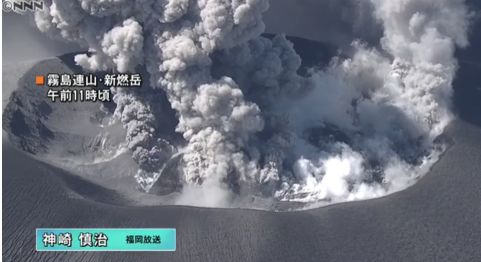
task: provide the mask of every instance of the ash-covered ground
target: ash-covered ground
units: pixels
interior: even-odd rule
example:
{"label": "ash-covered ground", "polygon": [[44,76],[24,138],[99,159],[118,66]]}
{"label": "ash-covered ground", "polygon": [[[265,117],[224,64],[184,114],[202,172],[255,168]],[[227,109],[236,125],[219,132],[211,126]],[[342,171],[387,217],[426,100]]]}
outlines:
{"label": "ash-covered ground", "polygon": [[[481,220],[481,143],[481,109],[478,102],[481,97],[478,82],[481,68],[477,62],[471,59],[478,49],[474,48],[458,54],[462,60],[460,76],[455,83],[455,102],[459,118],[447,128],[446,136],[452,138],[452,146],[426,176],[413,186],[405,190],[379,199],[341,204],[305,211],[287,212],[271,212],[240,209],[216,209],[174,206],[137,206],[130,196],[100,185],[101,181],[93,177],[84,178],[48,164],[17,148],[10,141],[3,140],[3,182],[4,186],[3,197],[3,258],[7,261],[189,261],[407,261],[475,261],[480,258]],[[34,252],[34,230],[39,227],[176,227],[178,235],[178,250],[173,253],[82,253]]]}
{"label": "ash-covered ground", "polygon": [[[174,206],[132,206],[120,194],[40,161],[4,142],[3,147],[4,164],[3,169],[3,260],[8,261],[218,261],[380,261],[464,261],[468,262],[477,261],[481,256],[481,190],[479,186],[481,182],[481,126],[455,120],[446,133],[453,138],[455,142],[428,174],[415,185],[405,190],[380,199],[346,203],[305,211],[275,213],[271,212],[240,209],[216,209]],[[39,227],[114,227],[177,227],[177,251],[172,253],[152,252],[145,253],[97,252],[35,252],[35,229]]]}
{"label": "ash-covered ground", "polygon": [[[176,191],[177,183],[158,179],[146,193],[137,179],[139,164],[132,156],[133,150],[126,143],[129,130],[121,121],[113,124],[109,121],[116,108],[112,105],[86,104],[59,104],[46,102],[44,89],[32,85],[34,75],[57,71],[70,72],[82,70],[74,64],[72,55],[35,62],[32,68],[20,77],[18,84],[4,79],[3,100],[8,101],[3,113],[4,138],[3,195],[4,215],[3,258],[9,261],[196,261],[476,261],[480,259],[481,219],[481,102],[481,80],[480,27],[475,25],[470,28],[469,47],[446,53],[443,61],[458,61],[459,71],[448,66],[441,71],[452,77],[453,84],[439,88],[454,93],[446,99],[434,96],[434,102],[449,101],[449,124],[438,130],[428,130],[434,135],[425,149],[431,150],[433,145],[440,145],[441,160],[401,184],[400,189],[409,188],[378,199],[338,204],[320,208],[295,200],[309,198],[308,204],[327,204],[356,199],[342,198],[331,201],[336,192],[328,191],[331,198],[319,197],[322,187],[306,187],[308,181],[321,183],[326,171],[321,169],[315,179],[296,180],[289,186],[304,185],[303,189],[286,201],[257,194],[263,190],[249,192],[235,191],[236,185],[227,183],[228,195],[224,190],[188,193],[185,183]],[[177,227],[178,250],[173,253],[43,253],[34,251],[34,230],[39,227]],[[324,44],[291,38],[303,65],[296,71],[303,78],[315,68],[329,77],[330,59],[337,55],[341,61],[352,58],[352,48],[336,54],[336,46],[347,41],[343,32],[337,40]],[[148,87],[140,90],[140,97],[152,97],[153,101],[142,101],[144,105],[160,105],[148,112],[162,117],[162,127],[156,127],[154,134],[169,141],[180,141],[178,145],[185,146],[186,139],[174,130],[179,121],[169,105],[172,100],[163,92]],[[356,145],[348,140],[357,136],[336,125],[323,125],[309,133],[318,148],[322,148],[333,141]],[[423,35],[421,28],[437,28],[448,35],[452,33],[433,11],[425,17],[412,18],[412,33]],[[416,168],[425,151],[417,151],[420,147],[405,147],[394,155],[405,157],[404,150],[413,152],[415,157],[408,164]],[[177,161],[186,161],[175,156],[164,165],[164,179],[177,172]],[[439,1],[428,7],[443,13],[461,2]],[[24,63],[3,68],[3,72],[19,72],[28,68],[32,64]],[[375,42],[383,34],[354,31]],[[232,209],[215,209],[178,206],[185,205],[240,207]],[[230,72],[231,68],[210,71],[214,79]],[[307,208],[313,209],[293,212],[271,212],[245,209],[290,210]],[[382,51],[375,62],[384,62],[391,57]],[[315,170],[307,163],[300,169],[314,175]],[[360,199],[384,195],[394,191],[363,195]],[[231,75],[242,87],[242,72]],[[213,195],[226,202],[202,201]],[[226,54],[212,53],[213,63]],[[354,187],[349,186],[338,192],[351,194]],[[359,58],[373,58],[372,54],[362,53]],[[383,184],[383,179],[372,179],[373,184]],[[396,32],[398,23],[386,25]],[[246,101],[251,101],[257,94],[246,95]],[[450,41],[441,37],[440,47]],[[429,78],[425,83],[437,82],[438,78]],[[327,89],[327,94],[336,94],[334,89]],[[424,55],[439,54],[437,49]],[[115,30],[108,34],[112,37],[120,30]],[[322,120],[333,118],[325,113]],[[415,8],[417,1],[407,1]],[[328,103],[335,95],[321,101]],[[411,174],[401,169],[400,175]],[[372,71],[362,73],[372,77]],[[332,11],[339,6],[332,4]],[[367,17],[364,23],[372,23]],[[251,196],[239,198],[235,195]]]}

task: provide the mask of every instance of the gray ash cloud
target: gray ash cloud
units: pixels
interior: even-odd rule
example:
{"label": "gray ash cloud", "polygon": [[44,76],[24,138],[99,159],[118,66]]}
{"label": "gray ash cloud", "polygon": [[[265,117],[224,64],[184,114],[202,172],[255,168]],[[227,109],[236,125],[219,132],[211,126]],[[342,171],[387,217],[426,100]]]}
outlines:
{"label": "gray ash cloud", "polygon": [[184,187],[179,203],[219,206],[229,205],[232,199],[255,196],[281,200],[328,203],[376,197],[405,188],[426,172],[440,152],[435,142],[451,119],[451,86],[457,67],[454,50],[468,44],[467,35],[470,14],[462,0],[402,0],[390,1],[372,0],[370,6],[361,8],[367,20],[376,19],[383,28],[383,37],[373,45],[357,40],[351,45],[354,51],[351,57],[336,57],[323,69],[313,68],[301,75],[299,71],[302,61],[286,38],[280,35],[270,39],[261,36],[264,30],[262,15],[269,7],[268,0],[141,0],[133,1],[47,0],[47,10],[34,14],[37,27],[44,33],[76,42],[89,48],[90,54],[76,55],[75,62],[86,70],[128,72],[144,66],[148,71],[152,88],[166,97],[177,118],[176,132],[183,136],[179,141],[159,131],[165,118],[164,112],[152,109],[157,102],[143,94],[114,89],[116,108],[111,120],[121,122],[127,131],[126,141],[139,168],[136,178],[143,189],[148,191],[158,181],[176,179]]}

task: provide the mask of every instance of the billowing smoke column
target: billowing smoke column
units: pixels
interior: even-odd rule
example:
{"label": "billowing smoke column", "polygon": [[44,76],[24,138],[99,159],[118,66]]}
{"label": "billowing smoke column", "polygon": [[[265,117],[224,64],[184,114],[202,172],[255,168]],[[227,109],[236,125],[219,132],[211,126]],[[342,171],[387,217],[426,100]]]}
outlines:
{"label": "billowing smoke column", "polygon": [[[360,42],[352,43],[356,53],[349,59],[335,58],[326,70],[312,69],[306,77],[297,74],[302,62],[290,43],[283,35],[268,39],[259,35],[264,31],[261,15],[268,9],[268,0],[134,0],[54,0],[47,3],[48,9],[35,14],[35,20],[40,31],[83,44],[89,48],[89,54],[77,55],[75,59],[77,64],[90,71],[109,70],[125,72],[144,67],[149,73],[152,88],[166,96],[178,119],[176,130],[183,138],[181,142],[161,135],[163,114],[152,110],[156,101],[139,92],[114,89],[116,108],[113,118],[121,121],[127,131],[126,141],[139,168],[136,178],[142,188],[147,191],[158,181],[173,176],[183,186],[185,195],[191,190],[200,190],[204,199],[186,200],[191,204],[206,203],[214,205],[234,197],[258,196],[280,200],[327,203],[374,197],[405,188],[426,171],[442,149],[436,140],[450,120],[451,83],[456,72],[455,47],[467,45],[468,12],[462,0],[372,0],[376,17],[385,28],[379,51]],[[173,161],[176,165],[167,175],[164,171]]]}
{"label": "billowing smoke column", "polygon": [[329,199],[337,201],[378,196],[404,188],[425,172],[436,158],[443,145],[434,143],[451,119],[450,104],[452,89],[451,85],[457,66],[454,56],[455,47],[467,45],[466,35],[469,15],[463,1],[387,1],[377,0],[372,2],[376,16],[385,28],[380,44],[383,50],[371,49],[356,41],[353,45],[357,51],[351,59],[333,61],[331,68],[312,76],[317,82],[312,94],[293,106],[299,111],[293,118],[301,121],[295,125],[305,131],[315,120],[335,125],[338,138],[336,143],[329,143],[332,149],[325,154],[315,154],[306,158],[305,147],[300,151],[303,157],[296,162],[293,169],[297,182],[283,183],[287,191],[279,191],[289,198],[298,195],[302,199]]}

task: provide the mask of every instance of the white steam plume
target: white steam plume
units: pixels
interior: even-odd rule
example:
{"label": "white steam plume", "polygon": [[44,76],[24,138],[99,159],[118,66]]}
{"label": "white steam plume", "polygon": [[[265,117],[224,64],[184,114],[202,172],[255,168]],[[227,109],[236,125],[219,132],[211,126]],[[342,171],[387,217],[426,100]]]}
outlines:
{"label": "white steam plume", "polygon": [[[467,46],[468,11],[462,0],[371,0],[375,15],[385,28],[380,51],[355,41],[355,54],[349,59],[335,58],[326,70],[312,69],[307,77],[297,74],[302,62],[290,43],[283,35],[269,39],[260,36],[264,29],[262,14],[268,7],[268,0],[140,0],[134,1],[55,0],[47,3],[48,9],[35,15],[37,26],[41,31],[89,46],[89,54],[75,56],[76,63],[89,71],[108,70],[127,72],[143,66],[149,73],[152,88],[165,95],[178,118],[176,130],[184,139],[180,142],[160,135],[163,116],[152,109],[153,101],[140,92],[115,90],[115,118],[122,122],[127,131],[127,142],[139,167],[137,179],[144,190],[148,190],[159,180],[174,176],[186,191],[179,203],[226,205],[234,198],[253,196],[283,200],[327,203],[375,197],[404,188],[425,172],[440,151],[435,141],[451,118],[450,107],[451,85],[457,67],[454,52],[456,46]],[[165,174],[164,169],[174,161],[177,167],[167,170],[176,174]],[[214,192],[210,200],[209,187]],[[190,198],[204,198],[197,202]]]}

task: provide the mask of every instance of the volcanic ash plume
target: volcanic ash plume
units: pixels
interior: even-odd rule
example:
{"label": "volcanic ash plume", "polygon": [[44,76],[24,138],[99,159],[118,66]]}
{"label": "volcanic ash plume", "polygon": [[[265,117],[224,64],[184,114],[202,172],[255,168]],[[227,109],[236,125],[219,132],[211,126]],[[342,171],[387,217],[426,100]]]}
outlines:
{"label": "volcanic ash plume", "polygon": [[[350,59],[335,58],[327,69],[310,69],[308,74],[300,75],[301,60],[286,37],[278,36],[271,39],[260,36],[264,30],[262,15],[268,8],[268,0],[140,0],[134,1],[54,0],[47,3],[48,9],[35,13],[35,21],[40,31],[88,46],[89,54],[76,55],[75,62],[86,70],[126,72],[147,68],[153,93],[166,98],[177,118],[175,131],[181,135],[181,139],[163,135],[167,111],[154,110],[157,104],[166,102],[141,92],[113,89],[116,108],[112,118],[122,123],[127,132],[126,141],[139,168],[136,178],[142,189],[148,191],[157,183],[164,185],[173,184],[184,188],[184,196],[178,201],[196,204],[225,205],[231,200],[249,197],[273,198],[278,200],[327,203],[376,197],[404,188],[425,172],[443,148],[436,142],[451,118],[450,110],[451,84],[456,70],[455,47],[467,45],[468,12],[462,0],[372,0],[374,15],[384,27],[384,35],[380,42],[380,50],[357,41],[352,44],[356,51]],[[188,194],[201,199],[184,201]]]}

